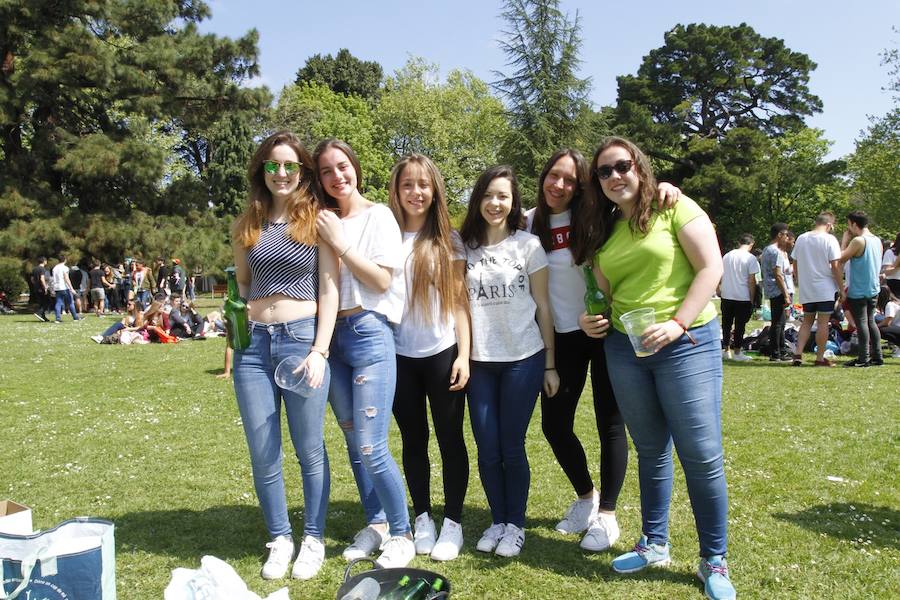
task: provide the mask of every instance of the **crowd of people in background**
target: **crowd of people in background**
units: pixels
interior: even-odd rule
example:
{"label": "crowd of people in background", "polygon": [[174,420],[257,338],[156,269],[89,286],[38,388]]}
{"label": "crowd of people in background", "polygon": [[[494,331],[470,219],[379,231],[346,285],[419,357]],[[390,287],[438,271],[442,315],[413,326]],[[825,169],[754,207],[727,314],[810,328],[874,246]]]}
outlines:
{"label": "crowd of people in background", "polygon": [[199,267],[189,274],[177,257],[168,261],[161,256],[151,266],[139,258],[129,258],[119,263],[112,264],[94,260],[84,265],[69,264],[66,254],[59,254],[53,268],[48,268],[48,260],[42,256],[37,258],[36,263],[29,276],[29,286],[31,303],[36,306],[35,316],[41,321],[48,322],[52,311],[55,323],[61,323],[63,313],[69,313],[74,321],[78,321],[86,314],[91,312],[98,316],[111,313],[120,314],[128,311],[128,302],[132,297],[143,310],[147,310],[156,295],[164,294],[166,298],[177,296],[191,302],[195,301],[197,286],[203,277],[203,270]]}

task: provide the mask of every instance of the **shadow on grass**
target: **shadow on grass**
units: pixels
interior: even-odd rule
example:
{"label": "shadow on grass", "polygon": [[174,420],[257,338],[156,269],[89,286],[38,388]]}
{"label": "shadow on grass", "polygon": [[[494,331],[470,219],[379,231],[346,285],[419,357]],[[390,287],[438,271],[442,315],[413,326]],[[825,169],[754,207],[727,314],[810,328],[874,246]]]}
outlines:
{"label": "shadow on grass", "polygon": [[[260,510],[255,505],[212,506],[203,510],[180,509],[141,511],[115,516],[117,553],[143,552],[171,557],[177,562],[194,561],[199,556],[210,554],[225,560],[263,555],[267,535]],[[468,505],[464,508],[465,545],[460,556],[467,558],[477,569],[487,571],[507,567],[511,560],[539,571],[548,571],[589,581],[620,579],[625,577],[649,581],[664,581],[696,588],[698,583],[691,571],[673,569],[649,569],[641,574],[622,576],[614,573],[610,566],[612,559],[627,548],[621,542],[608,552],[590,553],[582,551],[579,546],[580,536],[564,536],[554,531],[555,522],[548,519],[529,519],[526,528],[526,541],[520,556],[510,559],[476,551],[474,546],[481,534],[491,523],[490,512],[485,508]],[[341,552],[364,522],[364,515],[359,503],[342,500],[331,502],[326,527],[326,558],[331,559],[339,558]],[[295,539],[299,539],[302,529],[301,506],[289,506]],[[441,562],[424,567],[441,571]],[[443,515],[435,513],[435,521],[440,524]]]}
{"label": "shadow on grass", "polygon": [[875,506],[867,504],[831,503],[811,507],[796,513],[775,513],[774,517],[813,531],[824,533],[832,537],[849,541],[856,541],[887,549],[900,549],[900,510],[883,506]]}

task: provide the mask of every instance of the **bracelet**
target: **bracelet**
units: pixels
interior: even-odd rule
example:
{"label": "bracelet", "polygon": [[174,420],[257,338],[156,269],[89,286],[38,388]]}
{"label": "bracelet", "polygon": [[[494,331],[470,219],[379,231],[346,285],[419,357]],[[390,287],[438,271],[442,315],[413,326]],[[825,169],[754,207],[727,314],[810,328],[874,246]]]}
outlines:
{"label": "bracelet", "polygon": [[351,248],[353,244],[348,244],[347,246],[338,256],[339,259],[344,257]]}
{"label": "bracelet", "polygon": [[688,338],[692,345],[697,345],[697,341],[690,333],[688,329],[680,319],[674,316],[670,319],[674,322],[680,327],[682,328],[683,332]]}
{"label": "bracelet", "polygon": [[323,356],[323,358],[328,359],[329,357],[329,350],[323,350],[314,346],[310,346],[310,353],[314,352],[319,354]]}
{"label": "bracelet", "polygon": [[550,367],[552,368],[545,368],[545,372],[550,371],[554,371],[558,370],[554,367]]}

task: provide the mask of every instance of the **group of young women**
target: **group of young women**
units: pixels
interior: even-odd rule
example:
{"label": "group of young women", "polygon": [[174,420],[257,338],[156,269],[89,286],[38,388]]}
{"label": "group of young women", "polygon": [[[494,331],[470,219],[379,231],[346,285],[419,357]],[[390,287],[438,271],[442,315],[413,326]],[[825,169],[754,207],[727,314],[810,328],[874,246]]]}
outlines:
{"label": "group of young women", "polygon": [[[232,233],[240,293],[249,300],[251,346],[234,353],[234,385],[250,454],[255,487],[271,539],[262,577],[283,578],[295,554],[282,473],[280,418],[282,403],[303,479],[304,533],[291,575],[302,580],[315,576],[324,561],[324,529],[330,483],[323,431],[326,400],[343,431],[366,522],[342,555],[349,560],[382,550],[377,562],[384,567],[406,566],[417,553],[452,561],[463,547],[462,513],[470,470],[462,427],[467,396],[480,474],[493,521],[476,543],[477,550],[511,558],[523,549],[530,474],[524,439],[539,394],[544,432],[577,497],[556,528],[563,533],[585,533],[580,546],[593,552],[608,549],[620,536],[614,508],[624,480],[627,455],[626,422],[638,451],[643,522],[639,544],[612,563],[615,571],[631,572],[668,563],[668,507],[671,493],[673,440],[683,464],[700,537],[700,575],[711,598],[734,597],[724,560],[727,513],[720,424],[721,362],[710,303],[722,267],[711,223],[700,208],[673,188],[658,189],[645,155],[626,139],[612,138],[601,146],[590,165],[576,150],[555,153],[541,173],[536,208],[525,215],[515,173],[506,166],[489,168],[475,182],[459,234],[451,229],[443,180],[432,160],[416,154],[401,159],[391,174],[389,208],[362,197],[362,171],[354,151],[341,140],[324,140],[310,156],[294,134],[278,131],[260,145],[249,166],[250,198]],[[600,490],[594,486],[583,448],[573,431],[575,412],[590,367],[601,450]],[[637,359],[618,318],[635,306],[653,306],[659,319],[644,333],[655,354]],[[443,520],[439,536],[430,502],[428,405],[442,458]],[[585,287],[578,265],[588,262],[612,302],[612,317],[585,315],[582,303]],[[309,396],[278,388],[274,379],[275,366],[289,354],[306,357],[301,367],[314,390]],[[403,439],[403,466],[416,517],[411,528],[403,479],[387,445],[392,412]]]}

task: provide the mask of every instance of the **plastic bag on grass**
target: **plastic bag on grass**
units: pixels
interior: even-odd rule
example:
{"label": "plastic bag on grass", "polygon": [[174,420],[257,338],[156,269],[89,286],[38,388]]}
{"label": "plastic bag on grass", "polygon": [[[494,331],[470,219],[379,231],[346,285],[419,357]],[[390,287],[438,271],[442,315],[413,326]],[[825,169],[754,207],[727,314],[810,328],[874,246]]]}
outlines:
{"label": "plastic bag on grass", "polygon": [[246,584],[230,565],[218,558],[208,555],[201,558],[201,567],[197,569],[175,568],[172,573],[172,578],[164,593],[164,600],[289,600],[288,588],[282,588],[271,594],[264,599],[247,588]]}

